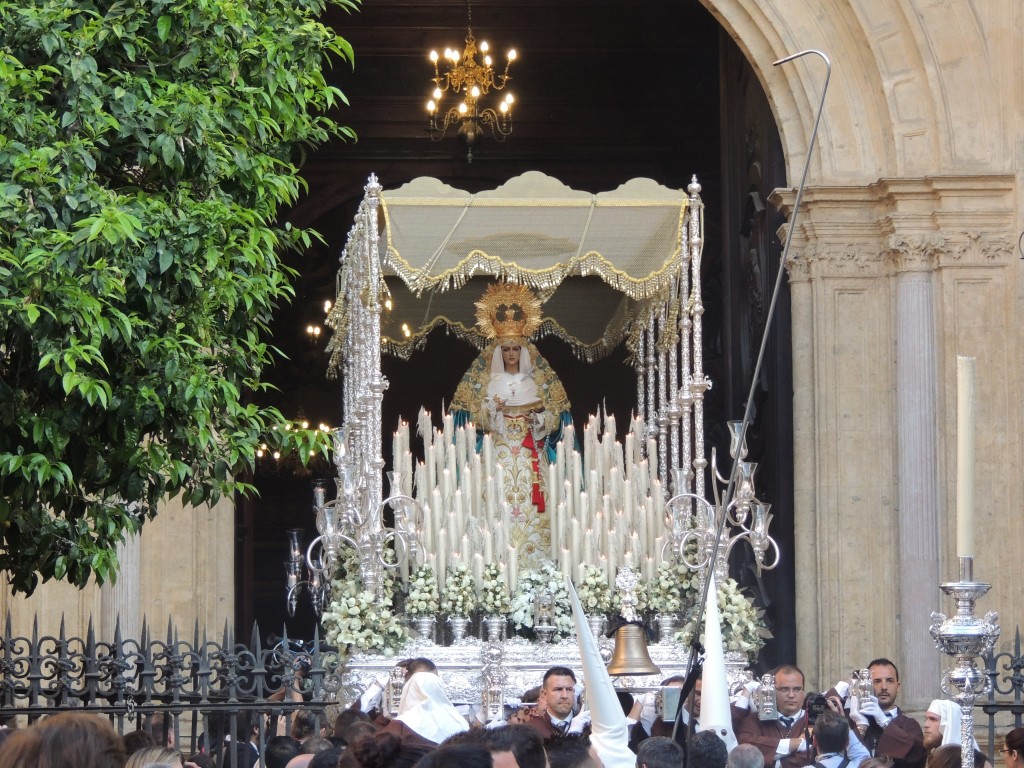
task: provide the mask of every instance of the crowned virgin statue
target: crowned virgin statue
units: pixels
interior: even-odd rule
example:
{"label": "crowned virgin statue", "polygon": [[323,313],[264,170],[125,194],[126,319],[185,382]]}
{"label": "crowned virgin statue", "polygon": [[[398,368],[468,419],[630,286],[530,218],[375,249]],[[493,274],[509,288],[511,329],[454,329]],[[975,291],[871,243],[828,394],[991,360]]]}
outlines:
{"label": "crowned virgin statue", "polygon": [[541,303],[529,288],[511,283],[497,283],[490,286],[477,304],[477,325],[491,341],[462,378],[450,407],[456,426],[472,422],[477,429],[478,447],[486,432],[492,437],[495,461],[502,469],[504,499],[497,500],[509,511],[512,522],[508,540],[519,550],[519,565],[536,562],[550,551],[550,524],[547,516],[546,483],[548,462],[556,457],[555,445],[561,439],[563,427],[571,423],[570,404],[561,381],[528,338],[541,324]]}

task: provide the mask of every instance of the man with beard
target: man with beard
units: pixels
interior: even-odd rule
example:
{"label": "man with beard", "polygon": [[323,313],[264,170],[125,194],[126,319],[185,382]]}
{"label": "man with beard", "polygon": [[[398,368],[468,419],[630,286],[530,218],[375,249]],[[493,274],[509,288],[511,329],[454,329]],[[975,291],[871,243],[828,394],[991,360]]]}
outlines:
{"label": "man with beard", "polygon": [[872,756],[887,756],[894,761],[893,768],[923,768],[926,761],[923,731],[917,722],[903,714],[895,703],[900,686],[898,669],[893,662],[885,658],[878,658],[869,663],[873,694],[868,700],[851,703],[850,718],[856,725],[862,741]]}

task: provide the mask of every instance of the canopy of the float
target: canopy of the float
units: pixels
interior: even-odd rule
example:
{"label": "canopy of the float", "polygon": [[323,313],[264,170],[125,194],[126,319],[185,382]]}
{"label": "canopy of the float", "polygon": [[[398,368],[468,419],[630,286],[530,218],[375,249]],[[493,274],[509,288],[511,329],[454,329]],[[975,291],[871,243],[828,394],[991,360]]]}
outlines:
{"label": "canopy of the float", "polygon": [[501,278],[534,287],[544,304],[544,324],[535,336],[558,335],[582,358],[592,360],[601,357],[638,332],[636,318],[649,316],[652,306],[666,301],[671,286],[685,265],[683,231],[688,202],[686,191],[664,187],[649,179],[636,178],[612,191],[597,193],[575,190],[549,176],[531,170],[492,190],[473,193],[451,187],[436,179],[423,177],[381,194],[382,232],[380,251],[392,309],[382,316],[383,351],[404,357],[424,343],[428,334],[440,325],[482,349],[487,340],[475,329],[475,305],[488,283]]}

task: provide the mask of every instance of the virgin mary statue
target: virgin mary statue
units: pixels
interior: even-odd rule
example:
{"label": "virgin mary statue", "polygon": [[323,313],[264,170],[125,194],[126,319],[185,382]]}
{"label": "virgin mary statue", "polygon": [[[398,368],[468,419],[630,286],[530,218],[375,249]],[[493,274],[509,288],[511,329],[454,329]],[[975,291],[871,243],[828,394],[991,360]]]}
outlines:
{"label": "virgin mary statue", "polygon": [[471,422],[477,427],[478,446],[486,432],[493,439],[495,460],[502,469],[504,499],[499,500],[511,512],[512,530],[506,532],[510,541],[520,552],[520,563],[536,560],[550,551],[550,525],[547,515],[546,487],[547,465],[556,455],[555,444],[561,439],[563,427],[571,423],[570,404],[561,381],[527,337],[541,325],[541,303],[528,287],[508,283],[490,285],[477,305],[477,325],[491,341],[462,378],[450,407],[456,426]]}

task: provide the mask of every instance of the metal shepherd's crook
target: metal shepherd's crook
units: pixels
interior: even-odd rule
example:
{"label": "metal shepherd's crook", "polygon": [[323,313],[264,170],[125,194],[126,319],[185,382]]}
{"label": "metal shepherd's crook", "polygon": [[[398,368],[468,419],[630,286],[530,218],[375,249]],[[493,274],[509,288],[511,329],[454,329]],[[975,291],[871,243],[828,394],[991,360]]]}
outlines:
{"label": "metal shepherd's crook", "polygon": [[[744,445],[746,433],[750,423],[756,386],[758,382],[781,286],[790,249],[822,114],[831,73],[831,62],[826,54],[816,49],[808,49],[773,62],[775,67],[810,54],[819,55],[827,67],[816,116],[807,151],[803,172],[798,188],[776,279],[767,314],[759,352],[753,372],[740,429],[738,446]],[[692,672],[697,662],[697,652],[709,586],[712,579],[705,579],[694,623],[695,627],[687,669]],[[727,510],[732,501],[742,455],[738,450],[730,474],[729,481],[722,502],[723,508]],[[708,568],[712,567],[717,557],[727,516],[721,515],[717,525],[716,537],[710,556]],[[692,689],[693,682],[688,672],[687,682],[677,710],[673,734],[674,739],[681,721],[682,703],[688,689]]]}

